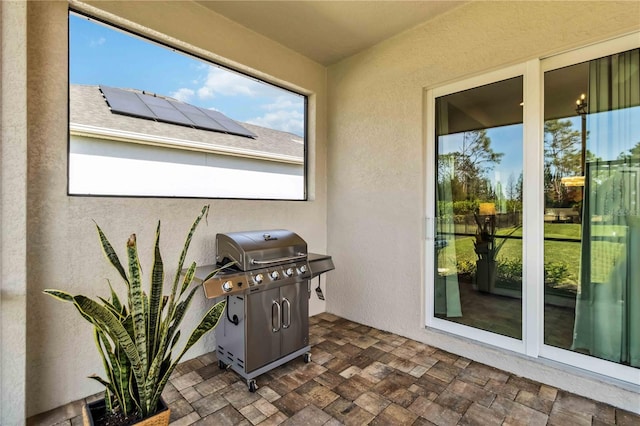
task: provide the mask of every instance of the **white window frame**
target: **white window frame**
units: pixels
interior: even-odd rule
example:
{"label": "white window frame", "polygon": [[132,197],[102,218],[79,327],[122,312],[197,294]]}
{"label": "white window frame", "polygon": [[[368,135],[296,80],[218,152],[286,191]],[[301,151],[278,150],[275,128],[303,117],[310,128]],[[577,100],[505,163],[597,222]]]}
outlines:
{"label": "white window frame", "polygon": [[[522,309],[523,339],[521,340],[483,330],[435,317],[433,300],[435,281],[435,276],[429,271],[434,271],[435,267],[434,239],[435,227],[435,207],[433,203],[435,199],[435,173],[426,173],[426,199],[427,235],[425,248],[426,312],[426,325],[429,327],[520,353],[525,353],[524,338],[526,311],[528,295],[523,292]],[[427,169],[436,165],[435,108],[435,100],[439,97],[512,78],[523,76],[523,92],[526,91],[527,80],[525,76],[526,64],[519,64],[513,66],[427,90],[426,101],[427,120],[426,139],[427,146],[426,153]],[[523,139],[526,135],[526,127],[523,127]],[[523,229],[523,237],[526,235]]]}
{"label": "white window frame", "polygon": [[[544,72],[624,51],[640,47],[640,31],[625,36],[569,51],[515,65],[437,87],[427,88],[424,100],[425,122],[425,159],[426,163],[424,264],[425,312],[424,324],[428,327],[525,355],[530,358],[551,360],[582,370],[640,386],[640,369],[623,365],[544,344],[544,286],[540,284],[544,279],[544,233],[543,210],[535,207],[544,205],[544,178],[543,174],[544,154]],[[432,272],[435,267],[435,174],[432,169],[436,166],[435,99],[439,97],[518,76],[523,76],[523,159],[523,188],[523,246],[522,341],[435,317],[433,301],[435,278]]]}

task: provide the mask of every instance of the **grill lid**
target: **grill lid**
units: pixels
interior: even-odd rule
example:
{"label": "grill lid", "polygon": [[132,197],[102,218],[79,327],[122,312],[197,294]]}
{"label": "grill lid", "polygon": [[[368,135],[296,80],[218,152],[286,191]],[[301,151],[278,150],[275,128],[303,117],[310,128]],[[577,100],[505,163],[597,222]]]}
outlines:
{"label": "grill lid", "polygon": [[303,260],[307,259],[307,244],[303,239],[293,232],[281,229],[275,230],[251,231],[216,234],[216,262],[223,263],[229,261],[235,261],[240,270],[247,271],[274,265]]}

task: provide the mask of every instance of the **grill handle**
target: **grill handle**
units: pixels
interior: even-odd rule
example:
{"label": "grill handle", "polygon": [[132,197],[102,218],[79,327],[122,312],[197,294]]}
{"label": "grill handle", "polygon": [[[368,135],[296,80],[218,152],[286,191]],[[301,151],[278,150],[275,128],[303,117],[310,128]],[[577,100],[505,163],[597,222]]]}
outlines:
{"label": "grill handle", "polygon": [[307,258],[307,255],[303,253],[298,253],[298,255],[294,256],[278,258],[274,259],[264,260],[259,260],[253,259],[251,260],[251,264],[256,265],[266,265],[276,263],[294,261],[303,259]]}
{"label": "grill handle", "polygon": [[[280,331],[282,325],[281,316],[281,307],[278,301],[274,300],[273,302],[272,300],[272,332],[276,332]],[[277,310],[277,313],[274,317],[273,307],[276,306]],[[274,324],[274,318],[278,319],[277,320],[277,328]]]}
{"label": "grill handle", "polygon": [[290,327],[291,323],[291,305],[290,301],[286,298],[283,298],[282,303],[283,314],[285,311],[285,304],[286,302],[286,306],[287,322],[285,323],[283,319],[283,323],[282,328],[286,329]]}

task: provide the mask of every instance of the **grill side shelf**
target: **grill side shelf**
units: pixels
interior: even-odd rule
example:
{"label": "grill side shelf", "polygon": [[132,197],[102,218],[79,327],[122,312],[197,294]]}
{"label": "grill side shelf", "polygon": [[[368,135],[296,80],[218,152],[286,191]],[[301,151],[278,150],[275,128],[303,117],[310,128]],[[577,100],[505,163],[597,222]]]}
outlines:
{"label": "grill side shelf", "polygon": [[308,253],[308,260],[309,266],[311,273],[311,278],[314,278],[324,273],[335,269],[335,267],[331,256],[322,254]]}

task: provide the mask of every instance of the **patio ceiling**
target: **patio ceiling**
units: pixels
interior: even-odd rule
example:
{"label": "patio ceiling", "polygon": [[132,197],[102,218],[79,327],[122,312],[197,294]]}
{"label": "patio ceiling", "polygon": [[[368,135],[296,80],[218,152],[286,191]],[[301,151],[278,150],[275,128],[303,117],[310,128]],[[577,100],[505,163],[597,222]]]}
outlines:
{"label": "patio ceiling", "polygon": [[325,66],[330,65],[370,47],[386,39],[433,18],[465,3],[465,1],[214,1],[198,0],[199,4],[281,44]]}

